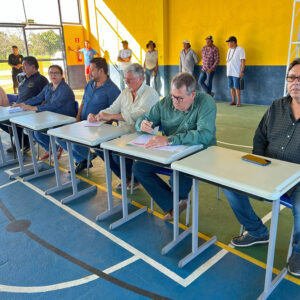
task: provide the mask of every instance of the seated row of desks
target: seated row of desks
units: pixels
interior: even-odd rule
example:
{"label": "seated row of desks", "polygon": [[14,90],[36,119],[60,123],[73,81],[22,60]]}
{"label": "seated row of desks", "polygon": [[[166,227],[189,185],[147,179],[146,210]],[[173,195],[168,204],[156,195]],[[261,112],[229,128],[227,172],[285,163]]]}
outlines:
{"label": "seated row of desks", "polygon": [[[104,124],[99,127],[84,127],[82,122],[76,123],[74,118],[50,112],[33,113],[27,112],[19,112],[17,116],[12,117],[6,108],[0,108],[0,122],[5,123],[12,126],[14,136],[17,137],[16,125],[27,129],[31,146],[33,165],[33,170],[24,170],[23,159],[18,138],[15,139],[20,170],[14,177],[24,175],[34,170],[34,174],[23,178],[27,180],[50,173],[53,169],[40,172],[40,167],[36,160],[33,139],[33,131],[38,131],[49,135],[52,147],[56,180],[56,187],[46,191],[46,195],[72,186],[73,194],[61,201],[66,203],[84,195],[96,189],[96,185],[78,192],[71,143],[74,143],[104,151],[106,179],[107,184],[108,210],[96,218],[98,222],[120,210],[123,212],[123,217],[110,225],[112,230],[146,211],[146,207],[139,209],[128,215],[128,204],[126,182],[125,157],[147,162],[169,168],[173,170],[173,205],[174,209],[173,240],[162,249],[162,255],[167,253],[190,233],[192,233],[192,250],[190,254],[179,261],[178,267],[182,267],[206,249],[217,240],[215,236],[198,247],[198,210],[199,180],[237,191],[259,199],[268,200],[272,205],[272,215],[265,282],[265,286],[261,298],[266,298],[287,273],[285,268],[272,282],[272,275],[278,219],[280,204],[280,197],[294,186],[300,182],[300,174],[299,165],[273,159],[268,167],[264,167],[246,162],[240,158],[245,153],[215,146],[210,147],[202,151],[202,145],[192,146],[187,146],[183,150],[172,152],[155,149],[147,149],[127,144],[140,134],[132,133],[130,128]],[[193,217],[192,226],[179,235],[179,213],[178,209],[179,195],[179,171],[193,177]],[[120,160],[122,191],[122,205],[114,206],[113,202],[111,180],[111,171],[109,165],[109,151],[120,156]],[[56,137],[65,140],[68,148],[71,181],[63,184],[61,181],[55,143]],[[2,166],[9,164],[5,157],[2,144],[0,139],[0,150],[2,158]]]}

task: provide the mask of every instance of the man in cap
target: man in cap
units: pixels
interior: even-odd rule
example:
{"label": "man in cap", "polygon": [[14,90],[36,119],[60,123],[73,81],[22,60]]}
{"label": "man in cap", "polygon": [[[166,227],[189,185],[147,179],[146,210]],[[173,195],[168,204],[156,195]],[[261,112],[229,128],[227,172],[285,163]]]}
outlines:
{"label": "man in cap", "polygon": [[128,42],[127,40],[123,40],[122,43],[123,49],[120,50],[117,59],[119,63],[120,79],[120,86],[121,90],[123,90],[125,89],[124,76],[124,70],[131,64],[132,50],[128,48]]}
{"label": "man in cap", "polygon": [[[212,96],[214,95],[212,92],[212,81],[217,67],[219,63],[219,51],[217,47],[213,44],[213,38],[210,34],[205,40],[206,40],[206,46],[203,47],[201,52],[202,60],[202,69],[200,74],[199,83],[204,91]],[[204,82],[207,80],[207,83]]]}
{"label": "man in cap", "polygon": [[[245,52],[243,48],[237,45],[237,41],[236,37],[232,36],[226,41],[229,47],[226,60],[227,62],[227,69],[228,85],[231,91],[232,103],[231,101],[230,105],[235,105],[235,103],[238,108],[240,105],[240,78],[244,77],[245,61]],[[236,104],[235,98],[237,98],[237,102]]]}
{"label": "man in cap", "polygon": [[187,72],[193,75],[194,67],[199,61],[198,57],[195,51],[191,49],[191,45],[189,40],[184,40],[183,43],[183,49],[180,53],[180,59],[179,72]]}

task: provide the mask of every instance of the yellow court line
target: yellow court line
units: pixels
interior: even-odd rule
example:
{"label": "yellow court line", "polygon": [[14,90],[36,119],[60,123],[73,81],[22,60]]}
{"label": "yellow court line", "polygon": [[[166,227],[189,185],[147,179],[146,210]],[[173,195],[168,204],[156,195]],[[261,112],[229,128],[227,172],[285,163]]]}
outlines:
{"label": "yellow court line", "polygon": [[[214,243],[214,244],[226,250],[231,253],[236,255],[262,268],[266,269],[266,264],[254,258],[235,249],[230,247],[227,245],[218,241]],[[106,192],[107,192],[107,188],[104,187],[86,178],[76,174],[76,177],[90,184],[98,187],[102,190]],[[284,277],[284,278],[298,285],[300,285],[300,279],[295,278],[295,277],[288,274]],[[147,212],[152,214],[157,217],[161,219],[163,219],[163,215],[157,212],[153,211],[153,212],[148,208],[147,207]],[[199,232],[198,231],[198,236],[201,238],[205,240],[209,240],[211,238],[210,237],[206,235]],[[145,206],[132,200],[131,203],[135,206],[139,208],[143,208]],[[187,226],[180,223],[179,222],[179,227],[184,230],[186,230],[189,228]],[[113,196],[118,197],[116,198],[122,199],[121,195],[113,191],[112,192]],[[277,275],[281,272],[277,268],[273,268],[273,273]],[[61,171],[68,172],[68,170],[60,166],[59,168]],[[48,162],[44,162],[47,163],[48,165]]]}

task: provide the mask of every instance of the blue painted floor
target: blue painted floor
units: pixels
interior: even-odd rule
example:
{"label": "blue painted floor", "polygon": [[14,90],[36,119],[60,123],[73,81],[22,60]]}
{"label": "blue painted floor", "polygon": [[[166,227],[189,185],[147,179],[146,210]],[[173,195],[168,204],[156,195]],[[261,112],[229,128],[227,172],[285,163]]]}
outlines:
{"label": "blue painted floor", "polygon": [[[50,197],[45,197],[42,192],[55,185],[55,176],[51,175],[25,183],[18,179],[12,182],[8,178],[9,169],[17,166],[0,169],[0,299],[175,299],[256,299],[263,289],[264,277],[264,269],[232,253],[228,252],[218,261],[200,275],[194,276],[207,260],[224,250],[215,244],[182,269],[177,268],[178,261],[191,251],[191,241],[190,236],[164,257],[159,251],[172,239],[172,225],[150,214],[145,213],[113,231],[109,230],[109,224],[122,216],[118,213],[102,222],[95,222],[95,217],[107,208],[106,193],[101,190],[62,206],[59,200],[70,194],[71,190],[55,194]],[[271,295],[270,299],[299,299],[300,286],[288,280],[284,280]],[[69,174],[63,173],[64,180],[68,180]],[[89,184],[83,182],[79,185],[83,188]],[[115,197],[115,203],[120,203],[120,199]],[[135,210],[135,206],[130,206],[130,210]]]}

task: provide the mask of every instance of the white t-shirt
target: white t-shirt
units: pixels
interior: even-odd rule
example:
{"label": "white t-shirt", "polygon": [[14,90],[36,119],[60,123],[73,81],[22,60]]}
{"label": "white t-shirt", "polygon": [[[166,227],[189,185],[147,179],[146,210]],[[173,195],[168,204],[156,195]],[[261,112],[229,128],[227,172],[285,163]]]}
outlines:
{"label": "white t-shirt", "polygon": [[150,70],[155,68],[157,64],[158,56],[158,52],[155,50],[151,52],[147,51],[146,53],[145,60],[145,65],[146,69]]}
{"label": "white t-shirt", "polygon": [[[119,52],[118,57],[119,57],[123,59],[127,58],[132,56],[132,50],[130,49],[121,49]],[[129,62],[119,62],[119,65],[120,69],[124,71],[128,65],[129,66],[131,64],[130,60]]]}
{"label": "white t-shirt", "polygon": [[239,46],[238,45],[235,49],[229,48],[227,52],[227,59],[226,57],[227,65],[227,76],[230,76],[239,77],[241,64],[241,60],[244,59],[245,59],[245,52],[243,48]]}

